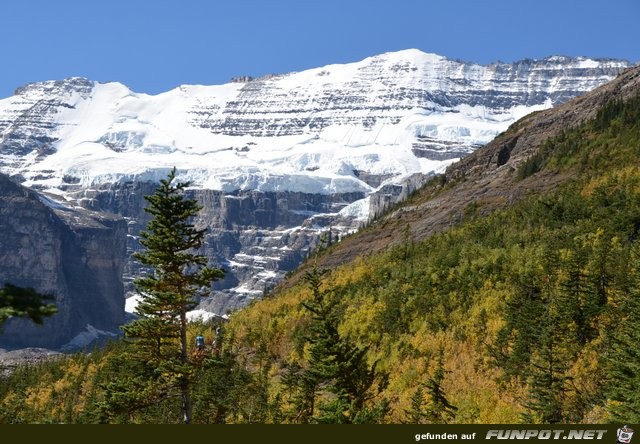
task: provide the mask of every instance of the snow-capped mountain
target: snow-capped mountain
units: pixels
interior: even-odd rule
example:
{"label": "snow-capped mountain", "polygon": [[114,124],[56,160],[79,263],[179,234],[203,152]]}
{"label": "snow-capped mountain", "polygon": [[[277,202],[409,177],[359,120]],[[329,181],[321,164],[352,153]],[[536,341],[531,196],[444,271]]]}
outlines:
{"label": "snow-capped mountain", "polygon": [[360,179],[355,171],[373,175],[397,177],[414,173],[427,173],[489,140],[518,118],[534,110],[545,108],[587,91],[611,79],[627,64],[623,62],[553,57],[543,60],[484,66],[463,63],[413,50],[375,56],[353,64],[328,66],[306,71],[217,86],[183,86],[156,96],[134,93],[120,83],[102,84],[79,78],[31,84],[18,89],[13,97],[0,101],[1,171],[24,176],[26,185],[63,189],[70,183],[84,187],[129,180],[158,180],[170,166],[176,165],[197,187],[227,191],[248,190],[326,193],[353,191],[371,192],[375,188]]}
{"label": "snow-capped mountain", "polygon": [[[487,65],[466,63],[412,49],[379,55],[358,62],[254,79],[246,77],[224,85],[212,86],[185,85],[155,96],[136,93],[119,83],[99,83],[80,78],[34,83],[17,89],[15,95],[0,101],[0,172],[16,177],[25,184],[95,210],[113,211],[130,219],[130,251],[136,248],[135,235],[145,224],[142,197],[175,165],[181,180],[191,180],[195,195],[205,206],[201,223],[212,228],[206,252],[231,272],[222,286],[231,299],[254,298],[297,264],[316,241],[319,233],[330,225],[344,231],[353,228],[379,206],[421,184],[423,179],[487,142],[523,115],[552,106],[588,91],[614,78],[628,63],[623,61],[560,57]],[[245,302],[224,303],[210,307],[217,312]],[[131,262],[128,273],[135,274],[136,266]]]}

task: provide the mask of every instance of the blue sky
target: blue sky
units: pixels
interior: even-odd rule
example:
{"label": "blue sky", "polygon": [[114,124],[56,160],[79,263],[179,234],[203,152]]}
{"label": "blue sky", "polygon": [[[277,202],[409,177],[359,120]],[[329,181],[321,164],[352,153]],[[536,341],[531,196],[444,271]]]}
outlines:
{"label": "blue sky", "polygon": [[453,58],[483,63],[560,55],[621,58],[640,63],[640,0],[538,0],[532,1],[502,0],[213,0],[108,0],[1,0],[0,5],[0,30],[1,34],[0,97],[9,97],[15,88],[29,82],[80,76],[100,81],[120,81],[137,92],[158,93],[183,84],[222,84],[234,76],[289,72],[336,63],[352,62],[384,52],[413,48]]}

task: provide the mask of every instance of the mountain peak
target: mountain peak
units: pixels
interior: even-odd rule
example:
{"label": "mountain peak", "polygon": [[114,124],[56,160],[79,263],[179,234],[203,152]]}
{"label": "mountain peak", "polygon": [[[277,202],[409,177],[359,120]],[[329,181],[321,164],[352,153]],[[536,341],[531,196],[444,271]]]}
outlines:
{"label": "mountain peak", "polygon": [[37,82],[32,82],[18,88],[14,91],[14,95],[20,95],[22,96],[31,94],[46,95],[56,94],[60,92],[77,92],[88,96],[96,83],[83,77],[70,77],[60,80],[52,80]]}
{"label": "mountain peak", "polygon": [[441,55],[434,53],[426,52],[419,49],[413,48],[409,48],[407,49],[387,52],[373,57],[374,58],[383,58],[391,60],[411,60],[419,62],[427,62],[436,63],[444,60],[448,60],[447,58]]}

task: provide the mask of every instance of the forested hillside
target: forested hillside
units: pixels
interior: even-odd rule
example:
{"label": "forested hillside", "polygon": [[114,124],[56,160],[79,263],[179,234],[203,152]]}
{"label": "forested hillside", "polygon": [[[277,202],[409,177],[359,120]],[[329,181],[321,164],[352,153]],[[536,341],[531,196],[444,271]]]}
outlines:
{"label": "forested hillside", "polygon": [[[250,422],[517,423],[567,423],[640,422],[640,360],[636,349],[640,336],[640,103],[637,68],[631,71],[635,92],[618,84],[619,95],[609,95],[577,125],[564,127],[523,154],[521,162],[498,162],[514,197],[470,200],[455,217],[427,234],[419,230],[420,208],[427,208],[430,201],[447,208],[447,200],[469,179],[463,173],[437,177],[420,192],[347,240],[320,250],[288,281],[266,298],[234,314],[215,336],[215,325],[190,325],[190,338],[201,332],[212,346],[192,356],[193,422]],[[132,344],[122,342],[88,355],[80,354],[38,367],[22,369],[3,379],[0,388],[0,422],[179,422],[179,403],[172,392],[151,392],[143,405],[125,397],[113,385],[136,373]],[[502,139],[527,132],[528,118],[514,125]],[[472,161],[481,164],[482,149]]]}

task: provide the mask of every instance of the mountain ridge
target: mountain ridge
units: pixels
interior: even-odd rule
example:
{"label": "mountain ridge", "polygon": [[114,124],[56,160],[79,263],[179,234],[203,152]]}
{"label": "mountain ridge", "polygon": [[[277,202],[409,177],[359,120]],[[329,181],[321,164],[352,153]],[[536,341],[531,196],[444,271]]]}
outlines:
{"label": "mountain ridge", "polygon": [[[421,165],[419,160],[444,149],[438,142],[456,142],[460,154],[469,153],[475,144],[487,142],[509,121],[526,111],[515,109],[520,106],[543,107],[556,103],[607,80],[627,62],[553,56],[540,60],[527,59],[513,64],[464,65],[441,56],[412,49],[369,57],[361,61],[254,79],[244,84],[204,85],[184,85],[157,95],[139,94],[117,82],[101,83],[81,78],[33,83],[17,89],[18,126],[43,113],[43,119],[26,136],[38,141],[38,132],[44,132],[40,154],[61,156],[60,151],[73,149],[74,153],[116,163],[112,168],[93,170],[87,165],[69,158],[61,158],[60,163],[31,160],[45,165],[30,174],[28,168],[2,166],[5,173],[23,174],[29,186],[70,187],[60,176],[82,181],[86,187],[106,174],[103,180],[112,181],[119,168],[125,173],[127,167],[118,156],[135,162],[134,151],[154,167],[154,158],[165,156],[163,169],[174,159],[178,161],[191,154],[233,164],[241,173],[273,175],[262,183],[248,183],[240,177],[207,182],[201,175],[207,171],[223,177],[226,169],[202,170],[202,161],[188,166],[201,172],[191,174],[192,181],[205,188],[227,190],[257,188],[275,180],[273,187],[292,189],[296,182],[278,184],[278,173],[292,175],[300,173],[323,180],[341,180],[350,191],[370,191],[370,187],[343,171],[349,167],[377,174],[392,172],[396,175],[428,171],[443,163]],[[388,131],[399,123],[402,118],[416,134],[403,143],[414,147],[411,164],[397,156],[389,158],[392,170],[385,159],[373,160],[366,156],[352,166],[326,151],[336,144],[353,148],[375,144],[401,146],[400,133]],[[5,148],[19,145],[20,133],[6,128],[12,121],[0,102],[0,128]],[[251,137],[255,145],[268,136],[283,142],[266,158],[255,151],[266,151],[235,137]],[[290,150],[301,142],[304,151],[293,153],[299,163],[286,164],[281,157],[273,157],[280,150]],[[584,84],[563,87],[563,82],[577,82],[572,76],[572,70],[593,71],[593,78],[584,79]],[[453,112],[461,123],[449,123],[444,115],[434,116],[442,111]],[[436,121],[426,127],[411,123],[430,117]],[[82,102],[93,94],[97,104],[88,109]],[[350,120],[363,127],[354,140]],[[73,136],[79,128],[97,125],[96,129]],[[93,116],[93,121],[84,120],[76,107]],[[362,156],[352,149],[350,153],[350,164]],[[513,80],[527,75],[527,85],[519,85]],[[169,112],[167,108],[184,107],[180,101],[186,101],[188,108]],[[59,121],[60,131],[52,131],[63,113],[69,116]],[[317,160],[302,157],[302,152],[319,156]],[[121,155],[100,151],[100,145]],[[113,119],[104,115],[105,110],[117,115]],[[487,130],[476,125],[484,119]],[[488,92],[505,90],[498,97]],[[537,92],[523,94],[521,87]],[[224,155],[226,150],[235,151],[233,156]],[[313,148],[320,141],[327,147]],[[260,98],[266,94],[271,98],[266,102]],[[313,184],[314,193],[323,187]],[[32,109],[22,109],[33,101]],[[57,115],[45,117],[48,110]],[[208,143],[220,148],[207,148]],[[137,119],[135,112],[144,112]],[[177,119],[185,123],[172,124]],[[312,137],[295,138],[305,134]],[[23,144],[22,153],[29,148]],[[141,174],[139,167],[133,174]]]}
{"label": "mountain ridge", "polygon": [[[377,58],[386,56],[401,55],[417,56],[437,60],[444,60],[461,64],[482,67],[505,66],[546,62],[596,62],[602,65],[610,61],[613,67],[623,65],[630,67],[638,64],[626,59],[607,57],[593,57],[585,55],[576,55],[558,54],[545,56],[540,58],[528,57],[507,62],[500,60],[485,63],[481,63],[471,60],[456,58],[451,58],[435,53],[421,50],[417,48],[409,48],[395,51],[389,51],[359,59],[342,63],[330,63],[322,66],[284,72],[275,72],[256,76],[250,73],[236,75],[224,83],[205,83],[181,84],[169,89],[154,93],[133,90],[125,84],[116,80],[98,81],[82,76],[70,76],[63,79],[53,80],[53,79],[28,82],[15,88],[12,95],[19,95],[33,87],[38,88],[42,85],[53,85],[70,81],[78,81],[102,84],[115,83],[123,86],[133,94],[155,96],[186,87],[220,86],[232,83],[245,83],[264,80],[279,76],[287,76],[313,70],[323,70],[328,68],[361,63]],[[0,97],[1,100],[9,97]]]}

